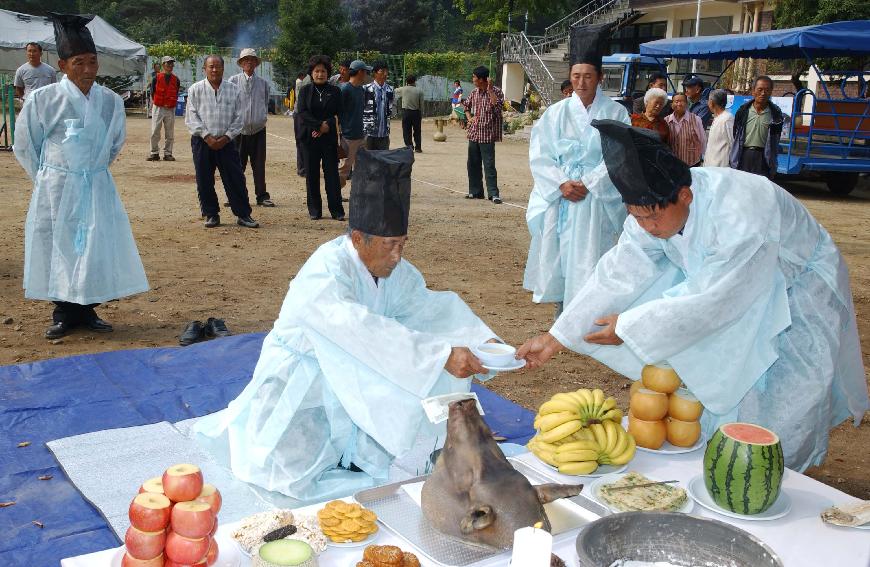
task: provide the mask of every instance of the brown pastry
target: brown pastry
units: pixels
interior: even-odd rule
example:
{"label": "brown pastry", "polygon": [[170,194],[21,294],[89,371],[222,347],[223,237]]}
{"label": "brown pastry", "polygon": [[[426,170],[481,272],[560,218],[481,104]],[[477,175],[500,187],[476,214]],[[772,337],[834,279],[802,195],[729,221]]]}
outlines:
{"label": "brown pastry", "polygon": [[366,560],[363,560],[356,563],[356,567],[378,567],[373,563],[371,562]]}
{"label": "brown pastry", "polygon": [[402,567],[422,567],[416,555],[410,552],[403,552],[403,560]]}

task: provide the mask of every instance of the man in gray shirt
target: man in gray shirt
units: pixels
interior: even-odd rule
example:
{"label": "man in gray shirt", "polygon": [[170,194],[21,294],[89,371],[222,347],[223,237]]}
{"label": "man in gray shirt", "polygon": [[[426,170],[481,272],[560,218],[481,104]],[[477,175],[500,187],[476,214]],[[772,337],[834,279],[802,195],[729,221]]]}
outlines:
{"label": "man in gray shirt", "polygon": [[[414,147],[416,153],[422,153],[421,142],[422,137],[421,133],[422,113],[424,98],[423,91],[416,86],[416,76],[411,74],[406,77],[406,85],[398,89],[397,92],[401,98],[402,116],[402,126],[404,142],[407,147]],[[412,129],[413,131],[413,145],[412,142]]]}
{"label": "man in gray shirt", "polygon": [[42,48],[38,43],[31,42],[26,45],[26,50],[27,62],[20,66],[15,72],[14,81],[15,95],[25,100],[32,91],[41,87],[57,82],[55,69],[49,65],[41,62]]}
{"label": "man in gray shirt", "polygon": [[270,87],[266,80],[253,73],[261,62],[254,49],[246,48],[241,51],[237,64],[244,71],[231,77],[228,81],[239,87],[242,108],[243,126],[240,134],[235,141],[239,152],[242,169],[245,170],[250,158],[254,183],[257,205],[268,207],[275,206],[266,189],[265,174],[266,150],[266,126]]}

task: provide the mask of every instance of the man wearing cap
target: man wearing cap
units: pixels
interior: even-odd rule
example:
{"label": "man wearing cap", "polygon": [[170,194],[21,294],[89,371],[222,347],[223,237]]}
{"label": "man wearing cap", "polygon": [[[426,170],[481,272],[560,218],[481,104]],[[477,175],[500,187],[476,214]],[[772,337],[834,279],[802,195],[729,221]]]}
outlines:
{"label": "man wearing cap", "polygon": [[683,84],[684,91],[687,97],[689,106],[688,111],[700,117],[703,125],[704,129],[708,129],[712,122],[713,117],[708,107],[706,98],[703,97],[704,84],[702,79],[693,75],[684,79]]}
{"label": "man wearing cap", "polygon": [[165,133],[164,161],[176,161],[173,156],[175,112],[180,88],[180,80],[173,73],[175,59],[170,56],[164,56],[161,61],[162,67],[162,72],[157,73],[152,80],[151,89],[153,98],[151,130],[151,149],[147,161],[159,161],[159,145],[162,127]]}
{"label": "man wearing cap", "polygon": [[23,285],[26,298],[54,302],[53,324],[45,332],[46,339],[58,339],[80,325],[94,332],[111,332],[112,326],[98,317],[94,308],[103,302],[147,291],[149,287],[128,220],[108,167],[118,155],[125,141],[125,114],[123,101],[116,93],[95,83],[99,66],[95,44],[86,24],[94,17],[48,13],[53,23],[60,68],[65,74],[61,81],[31,92],[16,124],[14,150],[16,157],[33,181],[33,191],[25,225],[25,255]]}
{"label": "man wearing cap", "polygon": [[858,425],[869,405],[847,266],[830,236],[797,199],[767,179],[727,168],[689,168],[651,133],[613,121],[597,121],[609,173],[629,212],[619,244],[602,257],[593,274],[548,332],[527,342],[517,353],[536,368],[564,347],[593,357],[632,379],[638,379],[643,365],[665,362],[674,368],[688,389],[706,406],[700,423],[707,438],[724,422],[745,421],[768,427],[780,436],[787,467],[800,471],[823,462],[827,450],[828,430],[851,416]]}
{"label": "man wearing cap", "polygon": [[228,80],[239,87],[240,92],[243,122],[242,131],[236,139],[236,145],[239,152],[242,170],[246,169],[250,159],[257,205],[267,207],[275,207],[266,188],[265,173],[266,151],[266,126],[270,93],[269,83],[261,77],[253,74],[261,62],[254,49],[246,48],[241,51],[237,64],[243,71],[233,76]]}
{"label": "man wearing cap", "polygon": [[535,303],[556,303],[556,314],[570,301],[592,272],[599,258],[617,242],[626,213],[618,192],[609,178],[603,160],[599,132],[589,124],[592,119],[609,118],[629,123],[630,119],[624,107],[604,94],[600,88],[602,58],[607,47],[612,25],[589,25],[575,31],[571,39],[571,96],[550,106],[532,130],[529,153],[529,161],[534,183],[526,215],[531,240],[524,278],[524,288],[532,292]]}
{"label": "man wearing cap", "polygon": [[199,420],[196,430],[215,453],[225,452],[227,442],[233,473],[241,480],[303,500],[320,500],[339,497],[385,482],[392,461],[418,445],[429,450],[444,443],[445,426],[428,423],[420,402],[429,396],[470,391],[471,376],[487,372],[467,348],[494,339],[495,335],[455,293],[429,291],[419,271],[401,256],[407,240],[413,150],[406,148],[389,151],[359,151],[350,203],[349,233],[324,244],[308,259],[291,282],[278,319],[265,340],[251,383],[225,410]]}
{"label": "man wearing cap", "polygon": [[342,112],[339,117],[340,129],[340,143],[346,156],[339,165],[340,187],[344,187],[351,174],[358,150],[365,145],[366,136],[363,116],[365,104],[365,84],[368,74],[373,69],[360,60],[353,60],[349,68],[349,81],[340,85],[342,96]]}

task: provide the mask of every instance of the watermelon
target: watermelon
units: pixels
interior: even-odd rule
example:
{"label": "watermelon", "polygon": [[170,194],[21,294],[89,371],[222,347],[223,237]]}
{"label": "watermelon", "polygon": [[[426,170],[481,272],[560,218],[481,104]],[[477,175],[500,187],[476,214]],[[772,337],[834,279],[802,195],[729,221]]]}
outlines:
{"label": "watermelon", "polygon": [[778,436],[768,429],[750,423],[731,423],[720,426],[708,443],[704,457],[704,479],[707,490],[714,501],[721,507],[732,512],[747,515],[759,514],[773,505],[779,495],[784,469],[783,453]]}

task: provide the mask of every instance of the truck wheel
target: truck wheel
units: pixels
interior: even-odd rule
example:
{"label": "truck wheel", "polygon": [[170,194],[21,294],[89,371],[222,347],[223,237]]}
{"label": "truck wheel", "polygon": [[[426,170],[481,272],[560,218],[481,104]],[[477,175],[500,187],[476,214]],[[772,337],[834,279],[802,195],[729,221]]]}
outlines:
{"label": "truck wheel", "polygon": [[857,184],[859,177],[858,173],[850,172],[828,172],[825,177],[826,183],[830,192],[835,195],[840,196],[845,196],[852,192]]}

